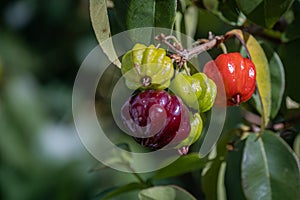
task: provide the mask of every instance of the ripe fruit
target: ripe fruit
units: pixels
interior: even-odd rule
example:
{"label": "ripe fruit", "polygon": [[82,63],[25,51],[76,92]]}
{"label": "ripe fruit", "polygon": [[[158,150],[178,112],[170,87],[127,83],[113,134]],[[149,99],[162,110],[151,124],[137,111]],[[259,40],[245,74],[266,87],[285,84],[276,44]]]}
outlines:
{"label": "ripe fruit", "polygon": [[170,85],[170,81],[174,74],[174,70],[172,60],[166,55],[166,51],[161,48],[157,48],[152,45],[148,47],[142,44],[137,43],[133,48],[133,49],[125,54],[122,59],[122,64],[121,71],[125,78],[127,87],[130,89],[135,90],[139,88],[144,89],[165,89]]}
{"label": "ripe fruit", "polygon": [[190,107],[201,112],[205,112],[209,110],[213,106],[217,91],[216,84],[203,73],[197,73],[191,76],[189,76],[183,73],[178,73],[175,77],[171,84],[170,88],[172,92],[173,92],[180,97],[181,97],[185,104]]}
{"label": "ripe fruit", "polygon": [[256,72],[255,67],[251,60],[247,58],[243,58],[239,52],[233,52],[235,53],[222,54],[217,57],[215,61],[211,61],[206,64],[203,71],[218,84],[221,80],[215,80],[214,67],[214,62],[222,77],[223,83],[225,88],[227,100],[227,105],[229,106],[233,105],[237,105],[250,99],[255,90],[256,86]]}
{"label": "ripe fruit", "polygon": [[156,150],[161,148],[169,144],[173,147],[189,136],[191,128],[188,109],[177,96],[168,94],[165,90],[146,90],[138,94],[132,96],[122,107],[121,114],[122,119],[125,125],[131,133],[133,132],[135,137],[134,137],[137,142],[146,147]]}

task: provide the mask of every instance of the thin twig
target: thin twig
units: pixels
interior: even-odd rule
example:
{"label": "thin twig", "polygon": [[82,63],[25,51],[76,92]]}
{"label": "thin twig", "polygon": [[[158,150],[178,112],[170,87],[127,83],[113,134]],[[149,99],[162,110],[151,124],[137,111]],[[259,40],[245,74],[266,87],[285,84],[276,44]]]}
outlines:
{"label": "thin twig", "polygon": [[187,52],[186,56],[187,60],[191,59],[193,57],[202,53],[203,52],[213,48],[214,47],[218,44],[218,40],[219,39],[215,38],[211,40],[210,40],[206,43],[202,44],[190,49],[191,50],[187,50]]}
{"label": "thin twig", "polygon": [[225,34],[225,39],[227,39],[234,35],[240,42],[245,49],[246,51],[247,57],[251,60],[252,60],[251,57],[250,53],[244,40],[242,39],[244,38],[239,37],[241,36],[235,33],[233,34],[229,33],[231,34]]}
{"label": "thin twig", "polygon": [[[157,36],[156,35],[155,39],[169,47],[171,50],[179,56],[183,58],[183,60],[189,60],[193,57],[202,53],[203,52],[208,50],[211,49],[219,44],[224,41],[224,36],[214,36],[211,34],[210,33],[209,40],[205,43],[201,44],[191,48],[192,49],[179,49],[177,45],[175,46],[167,40],[172,38],[170,36],[166,36],[163,34],[161,34]],[[202,43],[205,40],[201,40]]]}

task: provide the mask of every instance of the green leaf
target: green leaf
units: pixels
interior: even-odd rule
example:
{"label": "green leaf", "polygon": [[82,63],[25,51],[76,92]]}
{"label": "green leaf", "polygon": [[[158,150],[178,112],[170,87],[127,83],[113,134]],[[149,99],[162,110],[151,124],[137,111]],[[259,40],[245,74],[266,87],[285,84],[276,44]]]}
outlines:
{"label": "green leaf", "polygon": [[154,25],[155,19],[154,21],[155,11],[155,0],[131,0],[130,2],[128,11],[127,16],[127,25],[128,29],[131,29],[145,27],[153,27]]}
{"label": "green leaf", "polygon": [[242,12],[246,15],[248,19],[259,25],[263,26],[267,28],[272,28],[274,25],[287,10],[289,9],[293,2],[293,0],[255,0],[251,1],[245,0],[236,0],[237,4]]}
{"label": "green leaf", "polygon": [[[185,34],[192,38],[194,38],[195,33],[196,33],[198,17],[198,9],[194,6],[189,6],[186,10],[184,14],[185,32]],[[191,44],[187,44],[188,47],[191,47]]]}
{"label": "green leaf", "polygon": [[168,186],[157,186],[142,190],[138,195],[140,200],[183,200],[181,199],[188,200],[196,200],[196,198],[194,197],[184,189],[174,185],[170,185]]}
{"label": "green leaf", "polygon": [[130,29],[134,29],[130,31],[130,37],[133,43],[145,43],[152,40],[153,36],[152,34],[152,30],[150,31],[147,29],[142,29],[145,27],[154,27],[155,25],[155,0],[131,0],[130,2],[126,20],[127,28]]}
{"label": "green leaf", "polygon": [[222,16],[231,24],[230,22],[232,22],[236,23],[238,19],[239,15],[239,12],[237,8],[236,10],[237,6],[235,0],[229,0],[225,1],[220,1],[219,4],[219,10]]}
{"label": "green leaf", "polygon": [[257,87],[260,97],[262,105],[262,111],[261,113],[264,121],[264,125],[268,125],[269,119],[271,112],[271,80],[269,66],[267,58],[263,49],[255,38],[251,35],[247,33],[243,33],[241,30],[235,29],[225,34],[230,36],[234,35],[244,40],[250,54],[252,61],[254,64],[256,68],[256,79]]}
{"label": "green leaf", "polygon": [[299,88],[299,82],[300,84],[299,77],[300,71],[298,59],[295,59],[299,57],[299,51],[300,39],[298,39],[288,43],[281,45],[279,51],[278,51],[284,65],[286,74],[286,95],[291,97],[294,101],[300,102],[300,92],[298,92]]}
{"label": "green leaf", "polygon": [[242,140],[242,141],[235,145],[235,149],[233,151],[229,151],[226,158],[226,162],[225,183],[227,198],[227,199],[231,200],[232,199],[244,200],[245,198],[242,187],[241,178],[241,166],[243,153],[243,149],[245,144],[245,140]]}
{"label": "green leaf", "polygon": [[108,15],[109,17],[110,27],[111,31],[111,35],[115,35],[124,31],[126,31],[126,18],[130,0],[120,0],[116,1],[113,1],[113,8],[109,9]]}
{"label": "green leaf", "polygon": [[106,0],[90,0],[90,13],[92,25],[98,41],[103,51],[110,61],[120,68],[121,68],[121,64],[118,58],[114,49],[112,41],[110,38],[111,35],[109,21],[107,13],[107,9]]}
{"label": "green leaf", "polygon": [[287,28],[284,34],[284,39],[288,41],[294,40],[300,38],[300,28],[299,30],[300,22],[300,3],[299,1],[295,1],[293,5],[293,9],[291,9],[286,13],[284,17],[286,21],[287,21],[290,23]]}
{"label": "green leaf", "polygon": [[204,192],[207,199],[214,199],[225,198],[224,183],[225,169],[225,165],[224,158],[226,157],[227,151],[226,147],[232,136],[232,135],[236,134],[238,130],[234,130],[227,132],[224,134],[222,134],[217,144],[216,149],[217,154],[215,158],[210,162],[206,165],[206,168],[204,168],[202,178],[202,187]]}
{"label": "green leaf", "polygon": [[[177,5],[177,0],[131,0],[129,6],[126,22],[128,29],[135,29],[130,32],[131,39],[135,42],[147,41],[151,41],[152,37],[152,33],[145,29],[137,29],[135,28],[154,27],[160,27],[170,29],[172,29],[175,22],[176,11]],[[171,34],[166,32],[165,34]],[[154,33],[157,34],[159,33]]]}
{"label": "green leaf", "polygon": [[157,187],[153,187],[146,189],[142,190],[138,195],[139,199],[142,200],[158,200],[162,199],[169,200],[174,200],[176,197],[176,191],[172,187],[166,186],[155,186]]}
{"label": "green leaf", "polygon": [[198,153],[190,153],[179,158],[174,162],[166,167],[159,170],[155,172],[154,176],[151,178],[156,179],[162,179],[174,177],[190,172],[201,169],[205,166],[206,160],[200,158]]}
{"label": "green leaf", "polygon": [[249,36],[246,40],[246,44],[248,49],[251,56],[252,61],[254,64],[256,68],[256,78],[257,86],[261,100],[263,110],[262,108],[265,126],[266,125],[268,124],[271,110],[271,84],[269,67],[267,58],[261,46],[260,45],[253,36],[249,35]]}
{"label": "green leaf", "polygon": [[224,182],[225,178],[226,163],[224,162],[223,162],[220,167],[218,178],[217,185],[217,192],[218,198],[216,199],[221,200],[226,200],[226,191]]}
{"label": "green leaf", "polygon": [[250,134],[246,141],[243,155],[242,168],[242,183],[245,194],[248,199],[286,199],[293,200],[300,199],[300,180],[299,161],[294,153],[286,143],[281,138],[270,132],[264,132],[261,137],[257,139],[257,134]]}
{"label": "green leaf", "polygon": [[97,195],[96,196],[95,198],[103,200],[110,199],[113,197],[132,191],[143,189],[146,187],[140,183],[131,183],[118,187],[114,187],[103,191]]}
{"label": "green leaf", "polygon": [[131,151],[129,145],[126,143],[119,143],[121,144],[116,144],[116,146],[126,151],[119,151],[115,148],[107,149],[106,152],[106,156],[104,160],[105,165],[102,163],[99,164],[91,169],[90,172],[92,172],[100,170],[105,169],[109,166],[106,165],[122,167],[128,170],[128,168],[130,168],[132,161],[132,154],[130,153]]}
{"label": "green leaf", "polygon": [[218,11],[219,1],[217,0],[203,0],[203,3],[206,9],[213,12],[217,12]]}
{"label": "green leaf", "polygon": [[170,188],[171,186],[174,190],[175,188],[176,194],[176,200],[196,200],[196,198],[191,194],[184,189],[178,186],[174,185],[170,185]]}
{"label": "green leaf", "polygon": [[243,13],[247,15],[254,11],[258,6],[260,4],[264,1],[262,0],[251,0],[253,1],[245,0],[236,0],[237,3],[240,8],[243,12]]}
{"label": "green leaf", "polygon": [[[266,26],[270,28],[273,27],[273,26],[280,18],[291,6],[294,1],[295,0],[264,0],[264,4],[265,20]],[[275,5],[277,6],[274,6]]]}
{"label": "green leaf", "polygon": [[165,28],[172,29],[175,22],[176,11],[177,7],[177,1],[175,0],[155,0],[155,27],[161,27]]}
{"label": "green leaf", "polygon": [[299,159],[300,157],[300,135],[299,132],[294,141],[294,143],[293,148],[295,152]]}
{"label": "green leaf", "polygon": [[271,111],[270,116],[273,120],[275,118],[281,106],[283,96],[285,88],[285,73],[283,65],[280,58],[276,52],[264,43],[262,46],[267,57],[269,64],[271,83]]}
{"label": "green leaf", "polygon": [[[276,52],[269,46],[265,43],[260,44],[264,50],[265,53],[268,60],[269,66],[270,75],[271,83],[271,109],[270,118],[274,119],[278,113],[281,106],[282,100],[284,94],[285,86],[285,73],[283,65],[280,58]],[[259,96],[256,92],[252,97],[251,101],[247,102],[247,104],[252,104],[260,114],[261,113],[261,105]]]}
{"label": "green leaf", "polygon": [[205,170],[204,168],[204,172],[202,176],[202,181],[203,185],[202,186],[203,192],[204,192],[207,199],[218,199],[218,180],[222,163],[223,163],[221,160],[217,159],[207,165],[208,169],[209,170]]}

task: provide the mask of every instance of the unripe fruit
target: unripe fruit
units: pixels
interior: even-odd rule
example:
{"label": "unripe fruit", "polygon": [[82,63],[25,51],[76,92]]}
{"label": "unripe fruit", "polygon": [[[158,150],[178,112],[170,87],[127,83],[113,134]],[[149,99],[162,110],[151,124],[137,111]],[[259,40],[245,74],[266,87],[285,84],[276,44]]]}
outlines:
{"label": "unripe fruit", "polygon": [[177,147],[178,150],[180,154],[187,154],[189,149],[189,146],[196,142],[199,138],[201,134],[203,126],[203,122],[199,113],[193,113],[195,114],[190,113],[190,118],[191,130],[189,136],[182,141]]}
{"label": "unripe fruit", "polygon": [[[254,65],[251,60],[247,58],[243,58],[239,52],[233,52],[235,53],[222,54],[217,57],[215,61],[211,61],[206,64],[203,70],[208,76],[214,80],[215,77],[214,70],[214,62],[222,77],[226,93],[227,103],[228,106],[237,105],[250,99],[255,90],[256,86],[256,70]],[[218,80],[214,81],[218,84],[222,83]]]}
{"label": "unripe fruit", "polygon": [[156,150],[161,148],[169,144],[170,146],[174,147],[186,138],[187,138],[190,132],[191,128],[188,108],[181,102],[181,100],[174,95],[169,94],[163,90],[146,90],[131,97],[123,106],[121,112],[121,116],[124,123],[130,132],[134,132],[136,137],[134,137],[137,142],[146,147]]}
{"label": "unripe fruit", "polygon": [[135,90],[139,88],[144,89],[159,89],[159,90],[167,88],[170,84],[170,81],[174,74],[174,70],[172,61],[170,57],[166,56],[166,51],[161,48],[157,48],[152,45],[148,47],[142,44],[137,43],[133,48],[133,49],[125,54],[122,59],[122,64],[121,71],[125,78],[127,87],[130,89]]}
{"label": "unripe fruit", "polygon": [[201,112],[205,112],[209,110],[213,106],[217,91],[216,84],[203,73],[197,73],[191,76],[189,76],[183,73],[178,73],[175,77],[171,84],[170,88],[172,92],[173,92],[180,97],[181,97],[185,104],[190,107]]}

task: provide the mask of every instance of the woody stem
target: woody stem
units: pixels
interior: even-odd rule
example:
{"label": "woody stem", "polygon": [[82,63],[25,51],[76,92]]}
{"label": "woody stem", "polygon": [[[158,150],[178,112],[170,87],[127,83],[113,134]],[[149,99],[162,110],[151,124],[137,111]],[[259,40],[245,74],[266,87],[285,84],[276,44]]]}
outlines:
{"label": "woody stem", "polygon": [[186,60],[188,60],[197,55],[201,54],[201,53],[210,49],[211,49],[219,44],[224,41],[224,36],[213,36],[205,43],[201,44],[189,49],[183,49],[181,50],[177,48],[168,41],[166,36],[163,34],[161,34],[157,36],[156,35],[155,39],[169,47],[171,50],[172,51],[178,55]]}

